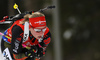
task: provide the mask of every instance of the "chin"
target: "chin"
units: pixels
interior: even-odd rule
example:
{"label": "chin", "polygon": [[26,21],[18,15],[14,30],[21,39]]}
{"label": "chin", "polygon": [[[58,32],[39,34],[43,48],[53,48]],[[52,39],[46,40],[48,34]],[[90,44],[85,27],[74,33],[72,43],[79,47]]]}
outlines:
{"label": "chin", "polygon": [[37,37],[36,37],[36,39],[41,39]]}
{"label": "chin", "polygon": [[42,38],[38,38],[36,39],[40,39]]}

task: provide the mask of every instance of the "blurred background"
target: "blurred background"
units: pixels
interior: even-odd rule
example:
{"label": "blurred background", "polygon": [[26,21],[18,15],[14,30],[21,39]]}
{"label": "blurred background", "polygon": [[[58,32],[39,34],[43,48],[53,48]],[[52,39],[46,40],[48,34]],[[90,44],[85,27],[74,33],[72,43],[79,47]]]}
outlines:
{"label": "blurred background", "polygon": [[[3,16],[10,16],[18,14],[18,11],[13,9],[14,2],[15,3],[17,3],[21,12],[30,11],[38,11],[38,10],[51,5],[55,5],[57,7],[54,9],[45,11],[44,14],[46,15],[47,25],[50,29],[52,35],[52,39],[51,42],[47,48],[47,51],[46,56],[41,59],[42,60],[100,60],[100,28],[100,0],[93,0],[95,1],[89,0],[1,0],[0,3],[0,20],[2,20]],[[0,24],[0,32],[4,32],[7,28],[11,26],[11,24]],[[1,40],[1,35],[0,38]]]}

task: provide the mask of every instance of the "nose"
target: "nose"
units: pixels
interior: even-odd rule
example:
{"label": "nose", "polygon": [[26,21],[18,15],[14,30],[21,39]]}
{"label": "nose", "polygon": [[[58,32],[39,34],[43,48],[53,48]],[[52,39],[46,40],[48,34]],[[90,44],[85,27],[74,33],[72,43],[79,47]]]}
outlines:
{"label": "nose", "polygon": [[42,36],[44,33],[42,30],[39,34]]}

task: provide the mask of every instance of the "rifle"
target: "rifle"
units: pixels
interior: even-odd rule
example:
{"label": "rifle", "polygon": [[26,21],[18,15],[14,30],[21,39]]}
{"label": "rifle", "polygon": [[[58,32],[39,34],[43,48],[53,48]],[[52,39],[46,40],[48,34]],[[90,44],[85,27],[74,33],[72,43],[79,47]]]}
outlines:
{"label": "rifle", "polygon": [[[16,22],[15,21],[24,17],[24,15],[29,14],[31,14],[35,11],[27,11],[23,13],[19,12],[20,13],[18,14],[13,16],[7,17],[9,16],[5,16],[4,15],[3,20],[0,20],[0,24],[8,24]],[[35,12],[41,12],[42,13],[46,10],[55,8],[55,6],[48,6],[48,7],[41,9],[38,11]],[[19,9],[17,10],[19,11]]]}

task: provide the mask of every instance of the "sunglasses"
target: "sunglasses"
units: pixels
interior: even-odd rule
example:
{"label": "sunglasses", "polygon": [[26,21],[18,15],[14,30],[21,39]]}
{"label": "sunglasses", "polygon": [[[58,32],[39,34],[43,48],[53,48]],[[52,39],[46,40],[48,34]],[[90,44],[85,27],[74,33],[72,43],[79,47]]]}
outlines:
{"label": "sunglasses", "polygon": [[42,32],[40,31],[44,32],[46,31],[46,28],[42,29],[35,29],[34,27],[34,31],[40,33],[38,32]]}

